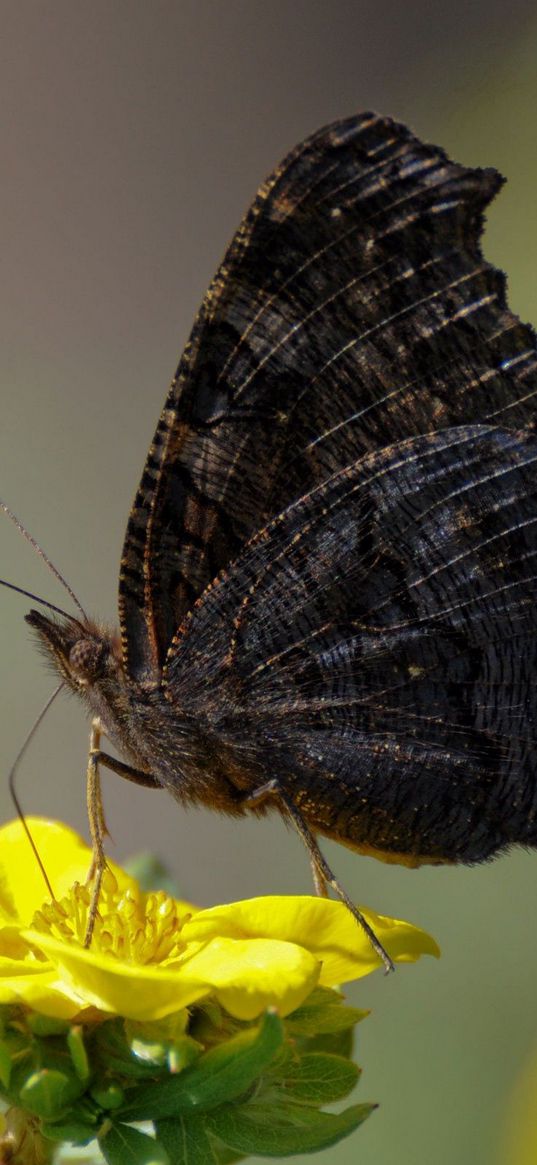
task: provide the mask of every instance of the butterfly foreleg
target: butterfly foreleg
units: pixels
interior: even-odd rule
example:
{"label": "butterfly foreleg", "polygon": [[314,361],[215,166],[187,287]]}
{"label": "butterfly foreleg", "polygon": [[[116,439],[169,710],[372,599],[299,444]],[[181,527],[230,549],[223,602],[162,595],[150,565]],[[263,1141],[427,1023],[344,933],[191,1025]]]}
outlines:
{"label": "butterfly foreleg", "polygon": [[323,875],[316,862],[315,857],[310,853],[310,863],[316,896],[327,897],[328,895],[328,888],[327,883]]}
{"label": "butterfly foreleg", "polygon": [[310,829],[300,811],[275,777],[247,795],[244,803],[253,807],[270,798],[278,801],[291,821],[306,847],[308,851],[312,867],[316,892],[324,896],[329,885],[348,909],[366,934],[372,946],[384,965],[386,972],[395,970],[393,962],[362,913],[352,901],[328,864],[318,845],[315,835]]}
{"label": "butterfly foreleg", "polygon": [[94,719],[91,727],[87,771],[87,808],[89,825],[92,842],[92,860],[87,882],[91,884],[91,895],[84,944],[86,948],[90,946],[96,918],[103,875],[106,865],[104,842],[108,833],[104,813],[99,768],[100,764],[137,784],[154,788],[161,788],[160,783],[152,776],[122,762],[101,750],[100,743],[102,729],[99,719]]}
{"label": "butterfly foreleg", "polygon": [[101,727],[99,720],[95,718],[92,722],[90,733],[90,744],[88,756],[86,790],[88,819],[92,844],[92,860],[87,880],[91,885],[91,894],[84,943],[85,948],[90,946],[96,918],[103,875],[106,865],[104,842],[107,832],[103,804],[99,770]]}
{"label": "butterfly foreleg", "polygon": [[96,751],[97,763],[102,765],[128,780],[141,786],[160,789],[163,788],[162,784],[152,775],[137,769],[98,749]]}

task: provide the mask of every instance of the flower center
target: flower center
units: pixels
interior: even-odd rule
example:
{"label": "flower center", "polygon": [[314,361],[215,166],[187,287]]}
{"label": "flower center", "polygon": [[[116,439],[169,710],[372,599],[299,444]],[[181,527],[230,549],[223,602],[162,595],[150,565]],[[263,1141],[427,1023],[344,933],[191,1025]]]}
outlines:
{"label": "flower center", "polygon": [[[186,946],[181,937],[182,927],[191,914],[179,914],[179,903],[162,891],[145,894],[133,887],[120,891],[115,877],[110,870],[106,870],[103,879],[91,945],[90,949],[136,965],[165,964],[168,968],[173,961],[180,958]],[[75,883],[67,896],[58,901],[44,904],[35,914],[32,925],[34,929],[58,939],[83,945],[86,931],[91,894],[91,887]]]}

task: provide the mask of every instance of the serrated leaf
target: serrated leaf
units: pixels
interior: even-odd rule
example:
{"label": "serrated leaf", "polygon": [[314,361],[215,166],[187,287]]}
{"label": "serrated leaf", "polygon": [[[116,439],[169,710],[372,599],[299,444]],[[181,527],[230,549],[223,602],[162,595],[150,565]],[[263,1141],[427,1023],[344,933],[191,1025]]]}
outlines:
{"label": "serrated leaf", "polygon": [[325,1113],[299,1105],[280,1105],[276,1108],[249,1104],[240,1106],[228,1104],[206,1115],[206,1128],[233,1149],[244,1154],[257,1154],[274,1157],[282,1157],[300,1153],[313,1152],[333,1145],[355,1130],[370,1114],[374,1106],[366,1104],[353,1106],[338,1114]]}
{"label": "serrated leaf", "polygon": [[279,1083],[294,1103],[324,1105],[342,1099],[352,1091],[360,1076],[360,1070],[353,1062],[336,1055],[316,1053],[305,1053],[297,1063],[288,1067],[284,1076],[280,1078]]}
{"label": "serrated leaf", "polygon": [[200,1057],[193,1066],[177,1076],[165,1078],[156,1083],[140,1086],[130,1092],[129,1102],[121,1109],[122,1119],[137,1120],[154,1120],[177,1116],[193,1110],[204,1111],[236,1098],[246,1092],[268,1066],[281,1046],[283,1039],[283,1025],[276,1013],[268,1011],[265,1015],[259,1027],[250,1029],[212,1049]]}
{"label": "serrated leaf", "polygon": [[170,1165],[170,1159],[163,1146],[152,1138],[138,1130],[126,1125],[118,1123],[113,1125],[104,1137],[99,1140],[100,1149],[108,1165]]}

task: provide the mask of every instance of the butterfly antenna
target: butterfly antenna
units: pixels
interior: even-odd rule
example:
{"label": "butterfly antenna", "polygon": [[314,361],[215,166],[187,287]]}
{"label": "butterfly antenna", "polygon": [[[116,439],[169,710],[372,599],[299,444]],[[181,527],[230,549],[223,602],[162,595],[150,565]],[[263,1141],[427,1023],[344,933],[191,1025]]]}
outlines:
{"label": "butterfly antenna", "polygon": [[72,615],[60,608],[56,605],[40,597],[29,591],[3,579],[0,579],[0,585],[5,587],[25,596],[34,601],[46,607],[55,613],[78,624],[78,620]]}
{"label": "butterfly antenna", "polygon": [[29,828],[15,787],[15,779],[21,761],[46,714],[55,699],[64,686],[62,681],[47,700],[27,735],[25,740],[11,768],[8,779],[9,791],[17,813],[37,862],[52,900],[55,901],[55,896],[43,862]]}
{"label": "butterfly antenna", "polygon": [[[13,523],[16,527],[21,535],[28,541],[34,550],[42,559],[51,572],[65,589],[82,616],[84,622],[87,622],[87,615],[74,592],[65,579],[54,565],[40,546],[23,524],[4,502],[0,498],[0,508]],[[58,608],[53,607],[52,604],[44,603],[48,606],[62,614],[66,614]],[[11,587],[16,590],[20,588]],[[21,591],[25,595],[27,592]],[[4,584],[9,586],[12,584]]]}

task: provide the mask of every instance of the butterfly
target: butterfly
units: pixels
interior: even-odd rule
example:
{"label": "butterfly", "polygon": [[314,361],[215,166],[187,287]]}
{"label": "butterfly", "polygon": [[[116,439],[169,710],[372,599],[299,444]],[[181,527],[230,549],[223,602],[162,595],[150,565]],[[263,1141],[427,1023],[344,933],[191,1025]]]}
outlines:
{"label": "butterfly", "polygon": [[[298,145],[262,185],[211,283],[165,402],[127,526],[119,582],[119,637],[85,617],[52,618],[33,609],[26,618],[67,685],[84,699],[94,723],[88,770],[97,874],[104,861],[98,770],[102,764],[139,783],[168,789],[180,802],[201,804],[237,816],[275,809],[291,820],[309,848],[319,891],[332,885],[365,924],[323,858],[317,834],[399,863],[480,862],[516,843],[537,845],[536,727],[537,719],[537,441],[535,430],[537,363],[535,336],[506,306],[505,277],[486,262],[479,248],[484,209],[502,183],[495,171],[466,169],[388,118],[367,113],[331,124]],[[101,732],[118,746],[122,762],[101,750]]]}

